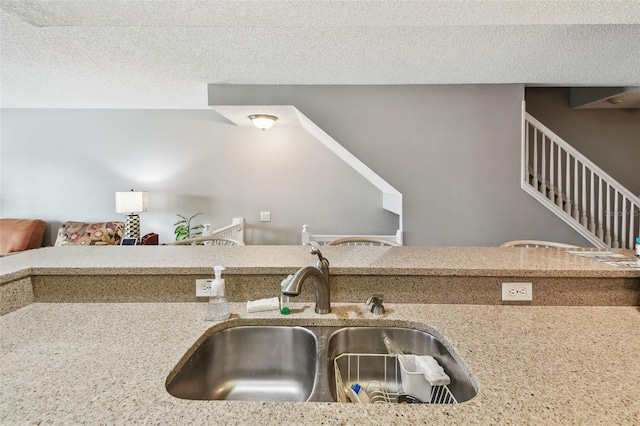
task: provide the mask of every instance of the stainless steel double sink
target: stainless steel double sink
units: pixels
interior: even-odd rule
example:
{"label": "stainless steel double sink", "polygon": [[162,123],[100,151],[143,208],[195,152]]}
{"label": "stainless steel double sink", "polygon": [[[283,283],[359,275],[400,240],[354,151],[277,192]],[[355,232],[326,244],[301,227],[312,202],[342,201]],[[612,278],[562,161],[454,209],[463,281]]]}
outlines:
{"label": "stainless steel double sink", "polygon": [[[171,395],[182,399],[204,400],[292,401],[296,402],[313,401],[331,402],[336,400],[335,378],[333,364],[335,358],[345,353],[382,354],[388,353],[382,339],[387,336],[395,342],[404,353],[430,355],[435,358],[451,378],[450,390],[459,403],[474,398],[477,392],[469,376],[443,344],[430,334],[416,329],[396,327],[271,326],[257,325],[253,326],[238,326],[218,331],[205,338],[202,343],[182,359],[167,379],[166,388]],[[363,370],[363,374],[374,377],[381,372]]]}

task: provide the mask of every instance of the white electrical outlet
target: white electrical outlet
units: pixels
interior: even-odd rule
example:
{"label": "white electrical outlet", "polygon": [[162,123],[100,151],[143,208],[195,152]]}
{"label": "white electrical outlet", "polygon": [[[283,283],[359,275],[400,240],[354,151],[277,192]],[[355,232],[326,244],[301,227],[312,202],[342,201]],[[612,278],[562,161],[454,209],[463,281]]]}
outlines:
{"label": "white electrical outlet", "polygon": [[502,283],[502,301],[532,301],[532,283]]}
{"label": "white electrical outlet", "polygon": [[211,286],[213,279],[196,279],[196,297],[209,297],[210,293]]}
{"label": "white electrical outlet", "polygon": [[270,222],[271,220],[271,215],[269,211],[263,211],[265,212],[260,212],[260,221],[263,222]]}

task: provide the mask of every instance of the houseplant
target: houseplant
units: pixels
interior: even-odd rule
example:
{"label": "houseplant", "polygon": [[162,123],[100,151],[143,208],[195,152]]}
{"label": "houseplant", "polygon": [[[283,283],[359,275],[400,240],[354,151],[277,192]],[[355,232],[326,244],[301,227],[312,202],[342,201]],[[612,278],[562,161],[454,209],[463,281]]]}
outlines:
{"label": "houseplant", "polygon": [[198,213],[188,218],[185,216],[178,214],[176,215],[181,219],[174,224],[175,227],[174,232],[176,241],[180,241],[186,239],[196,237],[200,235],[204,226],[200,224],[201,225],[192,225],[192,220],[197,216],[203,213]]}

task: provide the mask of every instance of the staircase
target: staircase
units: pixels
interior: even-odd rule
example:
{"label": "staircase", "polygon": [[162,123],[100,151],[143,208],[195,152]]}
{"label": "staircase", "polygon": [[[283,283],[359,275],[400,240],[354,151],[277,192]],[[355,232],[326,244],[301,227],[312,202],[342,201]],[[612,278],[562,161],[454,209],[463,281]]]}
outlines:
{"label": "staircase", "polygon": [[640,236],[640,198],[634,195],[615,180],[528,113],[524,112],[522,147],[521,187],[544,205],[584,237],[596,247],[607,248],[624,248],[633,249],[636,237]]}

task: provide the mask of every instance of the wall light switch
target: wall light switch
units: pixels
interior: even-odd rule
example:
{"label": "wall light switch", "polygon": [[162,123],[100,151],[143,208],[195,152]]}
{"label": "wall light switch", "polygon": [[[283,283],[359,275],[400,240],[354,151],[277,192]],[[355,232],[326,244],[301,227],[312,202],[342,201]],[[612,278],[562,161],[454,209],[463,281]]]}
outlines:
{"label": "wall light switch", "polygon": [[271,216],[270,212],[266,211],[268,212],[260,212],[260,221],[263,222],[270,222],[271,220]]}

